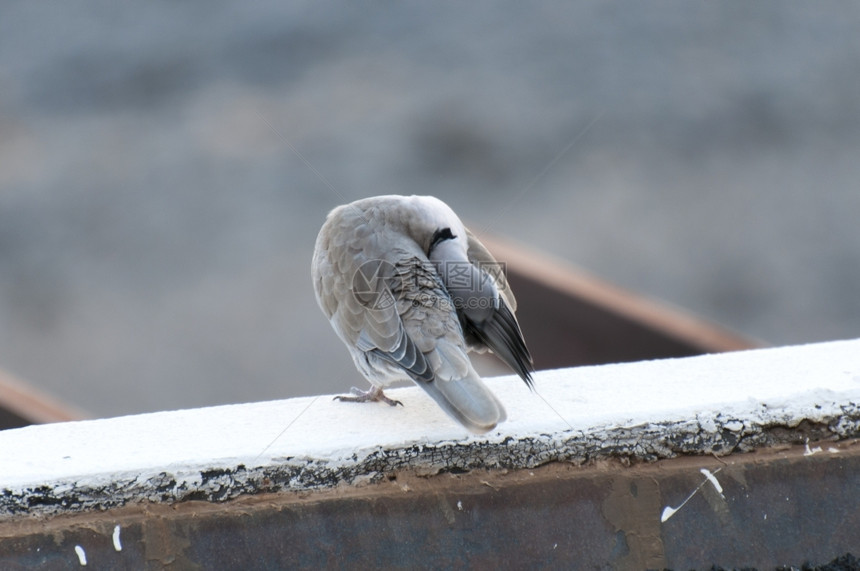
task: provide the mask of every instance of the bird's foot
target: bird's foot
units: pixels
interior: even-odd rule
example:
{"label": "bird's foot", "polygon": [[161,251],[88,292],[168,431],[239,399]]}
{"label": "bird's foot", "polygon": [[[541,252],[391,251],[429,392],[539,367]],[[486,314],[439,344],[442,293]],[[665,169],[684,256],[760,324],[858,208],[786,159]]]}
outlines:
{"label": "bird's foot", "polygon": [[383,390],[375,386],[366,391],[363,391],[355,387],[350,388],[353,396],[336,396],[332,399],[345,402],[384,402],[391,406],[402,405],[402,402],[390,398],[384,395]]}

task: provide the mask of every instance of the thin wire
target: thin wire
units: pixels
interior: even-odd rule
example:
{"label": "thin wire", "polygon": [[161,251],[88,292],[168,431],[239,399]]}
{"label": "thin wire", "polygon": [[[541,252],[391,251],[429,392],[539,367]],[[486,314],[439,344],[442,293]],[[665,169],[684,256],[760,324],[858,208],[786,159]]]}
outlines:
{"label": "thin wire", "polygon": [[[678,507],[667,506],[665,507],[661,516],[661,523],[666,521],[670,518],[687,504],[711,479],[706,475],[704,480],[690,493]],[[715,469],[711,474],[712,477],[721,471],[722,467]]]}
{"label": "thin wire", "polygon": [[335,194],[342,200],[346,200],[344,196],[305,158],[303,154],[299,152],[297,148],[270,123],[258,110],[254,110],[258,116],[268,127],[274,134],[280,138],[301,161]]}
{"label": "thin wire", "polygon": [[[280,138],[290,149],[318,178],[322,182],[346,205],[348,199],[332,185],[304,156],[287,138],[283,135],[257,110],[254,111],[258,116],[276,136]],[[366,222],[370,223],[364,212],[350,203],[351,208]]]}
{"label": "thin wire", "polygon": [[540,394],[536,389],[534,392],[553,412],[573,431],[574,429],[572,425]]}
{"label": "thin wire", "polygon": [[261,457],[277,440],[281,438],[292,425],[321,397],[318,395],[291,421],[254,459],[254,462]]}
{"label": "thin wire", "polygon": [[497,212],[496,216],[488,223],[484,225],[479,233],[485,232],[497,223],[501,218],[508,211],[546,175],[570,150],[604,115],[606,111],[602,111],[597,115],[587,125],[576,134],[569,142],[532,180],[520,193],[510,200],[504,208]]}
{"label": "thin wire", "polygon": [[[606,111],[602,111],[597,115],[567,143],[567,144],[532,180],[519,194],[509,201],[505,207],[498,211],[494,219],[482,227],[480,233],[486,232],[491,227],[498,222],[505,213],[509,210],[543,178],[570,150],[604,115]],[[535,394],[572,430],[574,430],[573,426],[535,389]]]}
{"label": "thin wire", "polygon": [[[522,191],[508,203],[506,207],[499,211],[495,219],[483,227],[482,231],[486,231],[496,222],[518,201],[538,183],[569,151],[591,128],[605,113],[601,112],[584,128],[577,133],[570,141]],[[346,199],[305,157],[294,145],[271,124],[259,111],[255,110],[257,115],[275,135],[283,141],[289,148],[315,175],[322,182],[340,199],[346,203]],[[298,415],[255,457],[255,461],[271,447],[316,401],[320,397],[316,396],[302,412]],[[535,391],[538,397],[572,430],[574,430],[572,425],[539,393]],[[364,213],[359,211],[360,215],[365,218]]]}

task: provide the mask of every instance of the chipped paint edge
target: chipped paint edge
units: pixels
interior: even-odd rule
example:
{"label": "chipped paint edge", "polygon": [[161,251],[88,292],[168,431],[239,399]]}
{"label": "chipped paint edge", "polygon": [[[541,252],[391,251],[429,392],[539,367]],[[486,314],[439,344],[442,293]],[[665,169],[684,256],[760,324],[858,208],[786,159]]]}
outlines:
{"label": "chipped paint edge", "polygon": [[580,465],[601,459],[622,458],[634,461],[652,461],[686,455],[724,455],[777,445],[840,440],[860,436],[860,404],[830,402],[792,411],[762,407],[746,416],[700,414],[689,420],[641,424],[634,426],[600,426],[587,430],[459,442],[442,442],[389,448],[368,447],[341,459],[302,457],[275,458],[258,467],[224,460],[199,469],[187,467],[148,473],[121,473],[105,475],[96,480],[89,478],[86,484],[71,479],[34,486],[12,487],[0,490],[0,519],[27,515],[50,516],[62,513],[110,509],[141,502],[170,503],[192,500],[220,502],[246,495],[276,492],[298,492],[377,483],[390,474],[406,470],[426,475],[463,472],[478,469],[531,469],[554,461]]}

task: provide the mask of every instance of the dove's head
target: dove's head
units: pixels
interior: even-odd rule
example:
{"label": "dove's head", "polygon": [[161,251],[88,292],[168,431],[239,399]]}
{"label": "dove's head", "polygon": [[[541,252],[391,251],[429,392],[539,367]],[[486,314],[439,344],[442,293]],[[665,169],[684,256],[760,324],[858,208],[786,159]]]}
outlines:
{"label": "dove's head", "polygon": [[[463,223],[449,206],[437,198],[430,196],[416,196],[385,195],[363,199],[336,208],[328,216],[334,226],[345,224],[337,221],[346,220],[345,226],[354,227],[357,235],[378,234],[383,233],[388,236],[388,245],[397,244],[395,236],[399,235],[408,238],[430,261],[467,261],[469,236]],[[325,225],[320,234],[327,234]],[[402,250],[405,246],[402,242],[398,244]],[[375,243],[372,239],[367,244]]]}
{"label": "dove's head", "polygon": [[407,234],[418,244],[431,261],[452,260],[467,260],[468,239],[465,227],[460,219],[449,206],[437,198],[430,196],[410,196],[405,198],[409,203],[410,208],[404,209],[404,220]]}

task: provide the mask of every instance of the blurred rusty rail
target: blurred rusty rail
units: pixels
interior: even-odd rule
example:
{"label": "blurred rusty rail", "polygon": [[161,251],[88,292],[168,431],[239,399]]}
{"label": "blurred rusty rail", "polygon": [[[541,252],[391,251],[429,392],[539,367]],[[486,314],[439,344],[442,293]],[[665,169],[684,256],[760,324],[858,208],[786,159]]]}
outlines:
{"label": "blurred rusty rail", "polygon": [[0,369],[0,430],[21,427],[33,424],[79,420],[85,418],[85,414],[68,405],[64,404]]}
{"label": "blurred rusty rail", "polygon": [[681,309],[636,294],[595,277],[563,261],[493,237],[482,235],[481,239],[498,261],[506,265],[507,275],[519,304],[517,315],[537,366],[541,369],[686,356],[756,348],[762,344]]}

